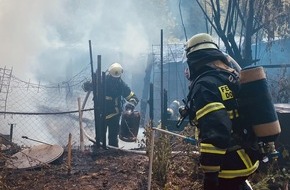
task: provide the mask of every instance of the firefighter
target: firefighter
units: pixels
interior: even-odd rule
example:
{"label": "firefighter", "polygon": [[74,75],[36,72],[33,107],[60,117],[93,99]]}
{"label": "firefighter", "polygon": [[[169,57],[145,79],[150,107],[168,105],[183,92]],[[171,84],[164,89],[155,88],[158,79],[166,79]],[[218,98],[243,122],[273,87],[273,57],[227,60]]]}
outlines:
{"label": "firefighter", "polygon": [[[106,114],[105,121],[105,130],[106,132],[108,127],[108,145],[118,147],[119,122],[122,111],[123,104],[122,99],[125,99],[126,103],[125,107],[128,109],[134,110],[135,106],[137,105],[139,101],[137,97],[133,91],[131,91],[130,87],[122,80],[121,76],[123,73],[123,69],[120,63],[112,63],[108,69],[105,78],[106,89],[105,96],[105,110]],[[84,91],[92,90],[92,87],[90,87],[90,84],[84,84]]]}
{"label": "firefighter", "polygon": [[247,178],[257,170],[261,156],[256,143],[256,138],[249,126],[244,126],[238,111],[238,107],[236,97],[239,91],[239,74],[240,68],[236,62],[229,62],[228,56],[219,50],[218,46],[214,41],[211,35],[205,33],[201,33],[194,36],[187,41],[185,49],[189,71],[190,89],[187,97],[188,101],[188,113],[191,121],[194,121],[199,130],[200,148],[200,166],[204,174],[204,178],[203,182],[205,190],[239,190],[252,189],[247,180]]}
{"label": "firefighter", "polygon": [[105,120],[106,118],[106,125],[108,128],[108,144],[112,146],[118,147],[119,122],[122,110],[122,103],[121,99],[122,97],[126,100],[127,104],[126,105],[126,109],[130,109],[134,110],[134,108],[138,103],[139,101],[137,97],[133,91],[131,91],[130,87],[122,80],[121,75],[123,74],[123,70],[122,66],[118,63],[112,63],[108,69],[108,73],[106,77],[106,90],[105,97],[106,115]]}
{"label": "firefighter", "polygon": [[178,100],[174,100],[174,102],[173,100],[167,109],[167,115],[168,119],[173,120],[178,120],[180,116],[179,117],[179,112],[180,102]]}

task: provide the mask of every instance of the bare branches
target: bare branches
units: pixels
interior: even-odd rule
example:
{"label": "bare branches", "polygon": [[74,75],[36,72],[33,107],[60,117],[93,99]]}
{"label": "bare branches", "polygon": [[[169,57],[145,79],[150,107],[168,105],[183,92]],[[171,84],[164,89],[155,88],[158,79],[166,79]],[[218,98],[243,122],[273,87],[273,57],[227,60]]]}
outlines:
{"label": "bare branches", "polygon": [[[253,63],[252,56],[252,40],[258,41],[265,37],[269,41],[270,41],[279,37],[288,36],[290,33],[290,10],[289,1],[283,0],[230,0],[232,1],[206,0],[202,1],[196,0],[196,1],[203,12],[210,25],[221,39],[223,42],[228,53],[236,59],[241,65],[243,67],[247,66]],[[235,39],[239,36],[240,40]],[[204,8],[207,7],[211,7],[208,9]]]}

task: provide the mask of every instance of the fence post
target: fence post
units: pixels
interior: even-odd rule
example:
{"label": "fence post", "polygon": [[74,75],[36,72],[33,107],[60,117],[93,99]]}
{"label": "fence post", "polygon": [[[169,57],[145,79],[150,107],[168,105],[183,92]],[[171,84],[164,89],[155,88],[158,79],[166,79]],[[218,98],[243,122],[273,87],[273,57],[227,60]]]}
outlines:
{"label": "fence post", "polygon": [[13,132],[14,124],[10,124],[10,140],[9,138],[10,142],[12,142],[13,138]]}
{"label": "fence post", "polygon": [[71,148],[72,144],[71,146],[72,135],[73,134],[69,133],[68,144],[68,157],[67,161],[68,169],[68,175],[72,174],[71,173],[71,165],[72,151],[72,146]]}
{"label": "fence post", "polygon": [[151,141],[150,146],[151,144],[150,150],[149,165],[148,183],[148,190],[151,190],[152,173],[153,158],[154,152],[154,139],[155,131],[152,127],[151,130],[152,128],[151,135],[151,139],[150,143]]}
{"label": "fence post", "polygon": [[82,116],[81,103],[81,99],[79,96],[78,101],[79,118],[80,132],[80,148],[81,152],[84,152],[84,140],[83,131],[82,120]]}

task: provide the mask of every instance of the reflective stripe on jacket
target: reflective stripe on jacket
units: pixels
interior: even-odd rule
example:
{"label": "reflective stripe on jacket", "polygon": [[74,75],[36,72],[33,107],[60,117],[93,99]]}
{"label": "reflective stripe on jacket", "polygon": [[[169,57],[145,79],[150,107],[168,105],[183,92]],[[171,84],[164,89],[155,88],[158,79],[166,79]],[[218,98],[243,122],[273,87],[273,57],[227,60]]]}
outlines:
{"label": "reflective stripe on jacket", "polygon": [[194,83],[192,95],[192,105],[190,107],[195,109],[198,128],[200,132],[199,137],[201,140],[200,148],[201,154],[200,160],[201,168],[204,172],[215,172],[219,171],[219,177],[224,178],[233,178],[243,176],[247,176],[253,173],[257,169],[259,162],[249,155],[245,150],[241,148],[230,152],[231,147],[238,145],[232,136],[233,132],[239,131],[241,127],[236,98],[239,88],[239,84],[236,80],[232,80],[233,76],[229,73],[216,71],[201,77]]}
{"label": "reflective stripe on jacket", "polygon": [[128,101],[131,101],[136,106],[139,100],[138,99],[125,82],[120,78],[115,78],[108,75],[106,77],[106,92],[105,105],[106,119],[109,119],[115,116],[119,116],[121,114],[122,106],[121,97],[125,98],[127,102]]}

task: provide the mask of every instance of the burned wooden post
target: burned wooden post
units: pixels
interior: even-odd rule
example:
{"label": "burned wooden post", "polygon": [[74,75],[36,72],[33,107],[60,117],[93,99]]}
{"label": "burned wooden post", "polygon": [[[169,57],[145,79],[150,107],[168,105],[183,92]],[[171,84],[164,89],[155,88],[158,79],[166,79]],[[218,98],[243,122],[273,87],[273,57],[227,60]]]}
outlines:
{"label": "burned wooden post", "polygon": [[149,114],[150,122],[150,126],[153,127],[153,121],[154,117],[153,108],[153,83],[150,83],[149,99],[148,101],[149,107]]}
{"label": "burned wooden post", "polygon": [[161,72],[161,77],[160,75],[161,79],[161,107],[160,105],[161,109],[161,128],[164,129],[164,108],[163,110],[164,106],[164,96],[163,81],[163,31],[161,28],[161,35],[160,56],[161,62],[160,60]]}
{"label": "burned wooden post", "polygon": [[14,124],[10,124],[10,137],[9,138],[11,139],[9,139],[11,143],[13,139],[13,134]]}
{"label": "burned wooden post", "polygon": [[[91,68],[92,86],[94,107],[94,111],[95,129],[95,140],[96,140],[94,145],[93,152],[96,152],[96,148],[97,150],[100,146],[100,132],[99,128],[100,128],[99,124],[100,120],[100,110],[98,102],[99,102],[99,98],[98,94],[100,93],[101,87],[99,84],[101,80],[100,74],[101,68],[100,56],[98,56],[98,67],[96,72],[94,72],[93,64],[92,51],[91,41],[89,39],[89,46],[90,62]],[[96,92],[98,91],[99,93]],[[98,90],[97,88],[98,86]]]}
{"label": "burned wooden post", "polygon": [[103,92],[99,94],[100,96],[100,106],[101,110],[100,125],[101,133],[102,145],[103,149],[106,149],[106,143],[107,145],[106,138],[106,131],[107,127],[105,125],[106,110],[106,106],[104,105],[106,94],[105,96],[106,90],[106,82],[105,77],[106,79],[106,73],[104,72],[102,72],[102,90],[99,92]]}

